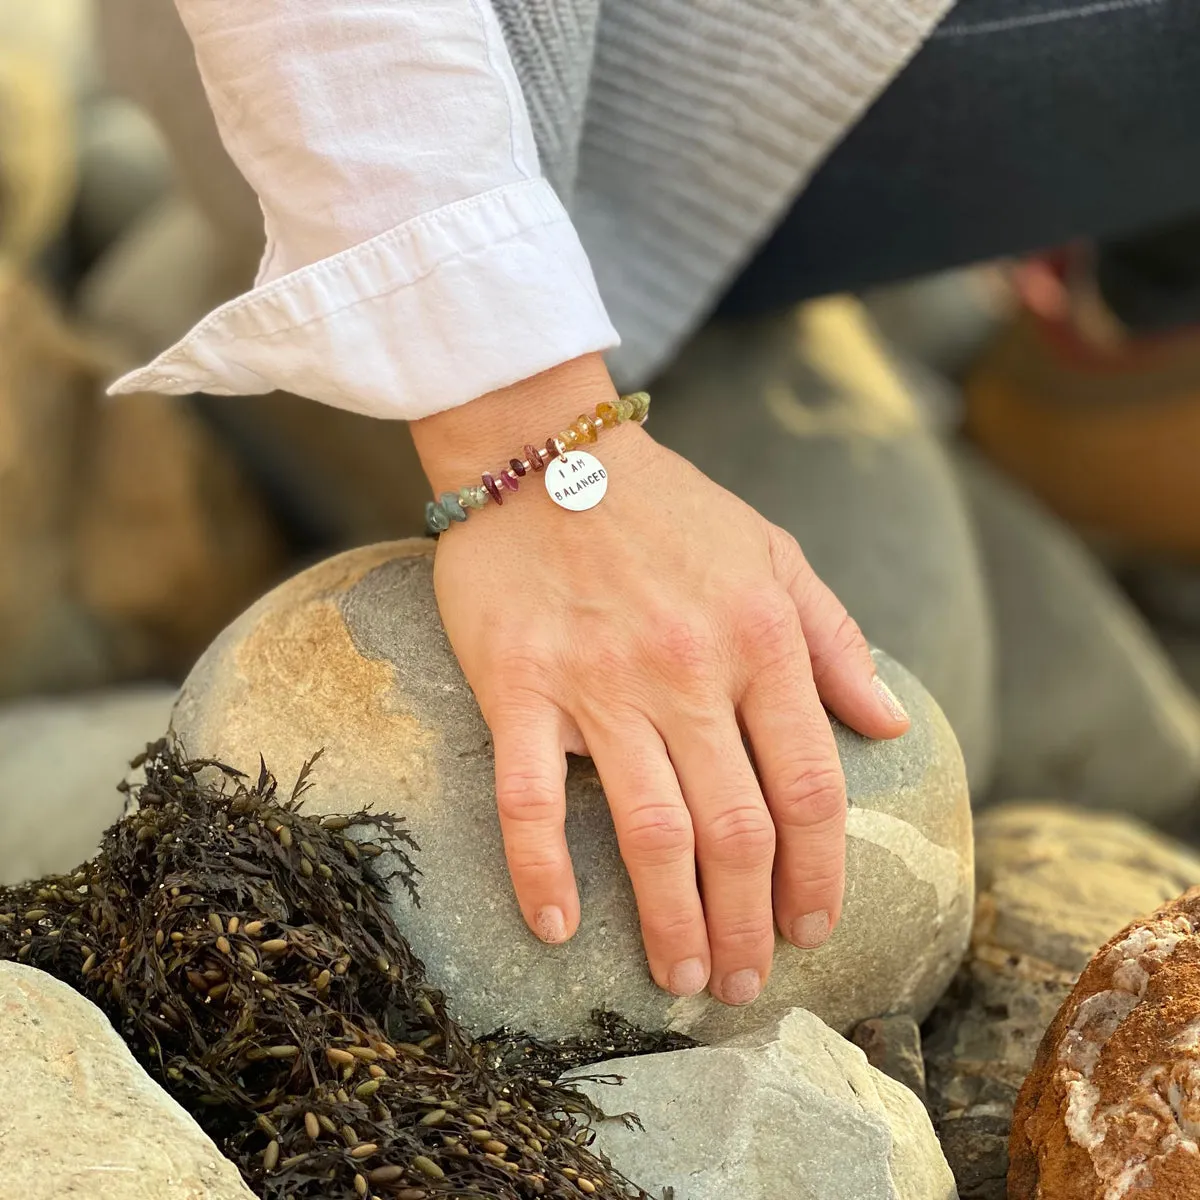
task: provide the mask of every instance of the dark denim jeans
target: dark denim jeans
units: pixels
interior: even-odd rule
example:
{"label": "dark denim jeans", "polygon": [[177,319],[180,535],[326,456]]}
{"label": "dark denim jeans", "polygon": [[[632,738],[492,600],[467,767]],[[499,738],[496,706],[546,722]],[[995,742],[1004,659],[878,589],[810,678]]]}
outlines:
{"label": "dark denim jeans", "polygon": [[1084,236],[1101,241],[1100,278],[1110,302],[1124,318],[1144,328],[1200,318],[1200,0],[960,0],[908,66],[839,145],[722,302],[724,312],[755,312],[834,291],[851,290],[970,262],[1033,251]]}

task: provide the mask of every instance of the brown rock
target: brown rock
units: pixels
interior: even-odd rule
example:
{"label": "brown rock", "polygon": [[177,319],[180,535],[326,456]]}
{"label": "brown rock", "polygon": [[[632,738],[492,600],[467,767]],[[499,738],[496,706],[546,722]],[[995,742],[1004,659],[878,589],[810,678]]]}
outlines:
{"label": "brown rock", "polygon": [[282,544],[262,504],[224,448],[195,413],[180,400],[145,394],[121,397],[100,406],[93,423],[87,465],[80,482],[81,505],[75,529],[75,583],[80,601],[158,671],[183,672],[217,631],[275,580],[285,561]]}
{"label": "brown rock", "polygon": [[68,333],[40,289],[0,262],[0,696],[98,684],[112,674],[111,654],[100,626],[71,592],[71,533],[76,509],[76,480],[84,453],[78,437],[103,365],[89,347]]}
{"label": "brown rock", "polygon": [[90,687],[151,672],[184,668],[218,629],[271,582],[281,558],[279,544],[257,495],[245,484],[227,452],[182,401],[146,396],[101,400],[102,379],[113,371],[107,352],[69,329],[37,286],[0,265],[0,590],[0,696]]}
{"label": "brown rock", "polygon": [[1117,933],[1092,959],[1043,1039],[1032,1071],[1018,1097],[1010,1148],[1009,1200],[1177,1200],[1200,1195],[1200,920],[1200,888],[1195,888]]}
{"label": "brown rock", "polygon": [[1200,861],[1190,851],[1129,818],[1043,804],[1015,804],[987,811],[976,822],[978,900],[971,949],[957,977],[923,1031],[930,1111],[964,1200],[1002,1200],[1005,1194],[1012,1112],[1019,1089],[1032,1065],[1038,1043],[1096,948],[1137,914],[1148,912],[1200,879]]}

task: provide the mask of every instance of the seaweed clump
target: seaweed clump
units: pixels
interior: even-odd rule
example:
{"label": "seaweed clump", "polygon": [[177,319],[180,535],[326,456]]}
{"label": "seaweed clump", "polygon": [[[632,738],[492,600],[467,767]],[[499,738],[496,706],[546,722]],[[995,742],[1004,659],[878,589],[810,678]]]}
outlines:
{"label": "seaweed clump", "polygon": [[132,789],[128,814],[106,833],[99,855],[72,874],[0,891],[0,956],[38,967],[73,986],[103,1009],[142,1065],[191,1113],[264,1200],[431,1200],[435,1197],[556,1200],[650,1198],[589,1149],[598,1112],[583,1095],[536,1073],[553,1060],[545,1048],[476,1043],[454,1021],[388,912],[388,885],[394,878],[416,895],[415,845],[396,818],[367,812],[319,820],[300,811],[312,763],[307,764],[290,795],[283,796],[264,764],[256,780],[212,760],[189,761],[165,739],[141,757],[146,783]]}

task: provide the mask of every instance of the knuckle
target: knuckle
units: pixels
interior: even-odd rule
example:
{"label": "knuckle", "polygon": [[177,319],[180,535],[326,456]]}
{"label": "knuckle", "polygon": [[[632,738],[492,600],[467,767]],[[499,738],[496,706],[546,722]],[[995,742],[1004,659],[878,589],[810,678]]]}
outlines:
{"label": "knuckle", "polygon": [[769,905],[762,915],[749,915],[726,918],[713,923],[710,932],[710,947],[715,957],[729,958],[731,954],[752,952],[764,946],[772,946],[774,942],[773,917]]}
{"label": "knuckle", "polygon": [[649,629],[649,651],[671,676],[689,679],[706,677],[712,673],[717,648],[714,634],[703,622],[674,615],[669,615],[652,620]]}
{"label": "knuckle", "polygon": [[774,589],[745,596],[740,602],[736,619],[743,641],[748,645],[773,656],[780,655],[797,644],[799,637],[799,619],[794,605],[788,597]]}
{"label": "knuckle", "polygon": [[509,851],[506,856],[510,872],[514,877],[519,876],[527,880],[546,881],[559,872],[563,865],[562,860],[545,852],[529,851]]}
{"label": "knuckle", "polygon": [[816,764],[808,762],[795,764],[783,770],[774,782],[773,806],[780,821],[786,824],[812,829],[844,822],[847,803],[844,778],[840,767],[830,764]]}
{"label": "knuckle", "polygon": [[843,859],[841,855],[832,852],[816,862],[803,861],[792,864],[787,873],[797,899],[804,899],[806,908],[818,907],[826,898],[840,897],[844,883]]}
{"label": "knuckle", "polygon": [[625,859],[641,866],[654,866],[677,861],[694,855],[694,835],[689,814],[683,806],[667,804],[644,804],[630,811],[621,822],[620,839]]}
{"label": "knuckle", "polygon": [[653,937],[665,943],[678,943],[696,937],[698,933],[703,936],[703,924],[681,904],[668,907],[660,905],[642,918],[643,928]]}
{"label": "knuckle", "polygon": [[835,654],[861,653],[867,651],[866,641],[857,622],[843,608],[830,640],[830,646]]}
{"label": "knuckle", "polygon": [[787,531],[777,526],[771,526],[769,534],[769,549],[773,570],[777,579],[789,590],[802,579],[805,574],[810,573],[808,562],[798,541]]}
{"label": "knuckle", "polygon": [[502,821],[524,824],[548,823],[558,818],[562,807],[559,790],[553,782],[535,774],[518,771],[512,771],[498,778],[496,787],[498,808]]}
{"label": "knuckle", "polygon": [[498,629],[494,636],[485,643],[489,669],[500,674],[508,681],[529,681],[542,679],[547,671],[553,666],[556,656],[549,645],[523,630],[519,633],[508,633]]}
{"label": "knuckle", "polygon": [[774,826],[767,811],[758,805],[740,805],[729,808],[713,817],[705,829],[706,852],[717,861],[753,864],[769,859],[774,855],[776,836]]}

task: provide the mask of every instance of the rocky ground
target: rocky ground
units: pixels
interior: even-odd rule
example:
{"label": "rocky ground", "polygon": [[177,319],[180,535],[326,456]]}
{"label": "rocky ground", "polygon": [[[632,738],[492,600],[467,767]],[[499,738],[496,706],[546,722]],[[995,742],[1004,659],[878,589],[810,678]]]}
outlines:
{"label": "rocky ground", "polygon": [[[915,715],[912,733],[888,747],[837,731],[851,798],[847,916],[827,948],[805,955],[783,945],[769,991],[751,1011],[669,1000],[650,984],[599,783],[586,761],[571,764],[569,825],[586,917],[579,937],[552,951],[531,941],[510,899],[491,801],[490,741],[440,628],[430,582],[430,546],[402,539],[419,533],[424,495],[407,433],[287,396],[226,400],[100,399],[106,379],[174,338],[253,275],[257,214],[223,166],[199,170],[212,130],[188,124],[194,79],[152,78],[141,96],[197,150],[176,172],[148,116],[107,87],[88,36],[86,0],[0,7],[0,643],[0,885],[74,867],[119,813],[125,761],[172,720],[188,749],[256,769],[260,750],[284,779],[323,746],[316,812],[374,805],[407,817],[422,847],[423,907],[396,895],[395,916],[466,1025],[479,1034],[508,1023],[551,1037],[581,1032],[593,1008],[607,1005],[647,1029],[686,1032],[706,1045],[618,1064],[629,1089],[612,1107],[636,1107],[646,1132],[605,1128],[600,1144],[647,1187],[676,1186],[676,1200],[787,1195],[821,1200],[1002,1200],[1012,1114],[1045,1032],[1062,1009],[1052,1049],[1035,1065],[1048,1086],[1116,1087],[1123,1041],[1094,1037],[1095,993],[1147,999],[1138,1066],[1173,1084],[1142,1098],[1168,1134],[1195,1145],[1196,1013],[1160,1002],[1168,981],[1182,995],[1200,979],[1192,905],[1127,932],[1129,967],[1097,951],[1124,927],[1200,882],[1200,574],[1174,563],[1121,572],[957,440],[955,376],[1003,317],[1003,289],[984,271],[869,296],[820,302],[775,319],[704,329],[655,388],[654,433],[792,533],[880,650],[880,668]],[[0,1195],[245,1196],[182,1111],[150,1084],[92,1009],[23,968],[0,966],[0,1085],[22,1101],[0,1107]],[[1134,1176],[1146,1200],[1169,1196],[1178,1162],[1105,1126],[1078,1140],[1029,1101],[1031,1153],[1041,1164],[1041,1200],[1076,1200]],[[1071,1032],[1103,1046],[1091,1067],[1072,1065]],[[109,38],[115,74],[128,73],[132,41]],[[81,1097],[118,1097],[86,1118]],[[144,1129],[168,1149],[148,1152]]]}

